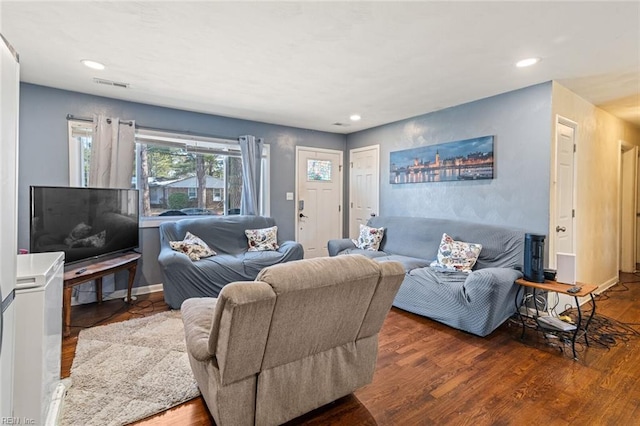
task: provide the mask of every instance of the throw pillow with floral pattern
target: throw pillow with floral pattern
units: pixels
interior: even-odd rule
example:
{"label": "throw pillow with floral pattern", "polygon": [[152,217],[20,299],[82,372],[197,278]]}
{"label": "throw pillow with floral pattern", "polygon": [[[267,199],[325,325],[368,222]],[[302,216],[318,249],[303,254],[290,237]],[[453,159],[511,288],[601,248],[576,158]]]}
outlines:
{"label": "throw pillow with floral pattern", "polygon": [[448,235],[444,233],[440,244],[437,259],[431,263],[430,267],[447,271],[457,271],[470,273],[477,260],[482,248],[481,244],[456,241]]}
{"label": "throw pillow with floral pattern", "polygon": [[375,251],[378,251],[379,247],[384,235],[384,228],[375,228],[360,224],[360,229],[359,236],[357,240],[352,240],[356,247],[360,249]]}
{"label": "throw pillow with floral pattern", "polygon": [[217,253],[208,246],[203,240],[187,231],[185,238],[181,241],[170,241],[170,247],[174,250],[185,254],[193,261],[197,261],[203,258],[216,255]]}
{"label": "throw pillow with floral pattern", "polygon": [[248,240],[248,251],[276,251],[280,247],[277,243],[277,226],[272,226],[274,227],[259,229],[251,229],[245,230],[245,234]]}

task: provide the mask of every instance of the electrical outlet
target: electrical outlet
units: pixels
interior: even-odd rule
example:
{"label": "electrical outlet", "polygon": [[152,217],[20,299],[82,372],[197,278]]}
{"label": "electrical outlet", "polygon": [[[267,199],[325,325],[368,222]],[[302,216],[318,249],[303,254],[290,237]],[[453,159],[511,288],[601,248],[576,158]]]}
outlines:
{"label": "electrical outlet", "polygon": [[291,201],[294,200],[294,193],[292,192],[286,192],[286,199],[287,201]]}

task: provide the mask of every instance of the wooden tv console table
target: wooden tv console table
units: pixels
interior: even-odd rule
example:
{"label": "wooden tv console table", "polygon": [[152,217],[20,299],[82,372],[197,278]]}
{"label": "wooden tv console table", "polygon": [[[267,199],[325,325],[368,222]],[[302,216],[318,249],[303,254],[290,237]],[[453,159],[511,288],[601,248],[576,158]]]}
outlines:
{"label": "wooden tv console table", "polygon": [[64,275],[63,294],[63,313],[64,337],[70,336],[71,308],[71,297],[73,287],[86,282],[95,280],[98,304],[102,302],[102,277],[109,275],[121,270],[128,270],[127,302],[131,304],[131,293],[137,267],[137,263],[142,254],[136,253],[128,253],[114,258],[108,259],[85,266],[81,266],[65,271]]}

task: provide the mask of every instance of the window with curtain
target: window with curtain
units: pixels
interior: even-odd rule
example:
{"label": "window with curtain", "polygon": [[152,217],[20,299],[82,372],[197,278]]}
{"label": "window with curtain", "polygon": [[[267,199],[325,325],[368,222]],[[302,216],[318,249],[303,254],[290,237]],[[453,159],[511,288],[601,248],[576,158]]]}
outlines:
{"label": "window with curtain", "polygon": [[[178,133],[136,129],[136,150],[134,174],[131,186],[140,190],[141,216],[146,217],[196,215],[228,215],[239,214],[242,188],[242,170],[239,144],[235,141]],[[74,186],[87,186],[91,152],[92,123],[88,122],[69,120],[69,138],[70,184]],[[268,203],[269,183],[269,146],[265,145],[262,162],[260,205],[262,215],[269,215]]]}

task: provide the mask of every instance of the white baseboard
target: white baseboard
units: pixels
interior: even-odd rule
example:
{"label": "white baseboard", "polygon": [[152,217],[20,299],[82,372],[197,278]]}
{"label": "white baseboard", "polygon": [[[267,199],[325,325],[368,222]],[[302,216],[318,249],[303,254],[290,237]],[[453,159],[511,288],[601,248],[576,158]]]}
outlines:
{"label": "white baseboard", "polygon": [[64,381],[60,381],[62,382],[58,383],[52,395],[45,422],[45,426],[55,426],[59,425],[63,407],[64,399],[66,395],[66,387]]}
{"label": "white baseboard", "polygon": [[600,294],[615,285],[619,282],[619,277],[615,276],[606,281],[598,286],[599,287],[595,290],[595,294]]}

